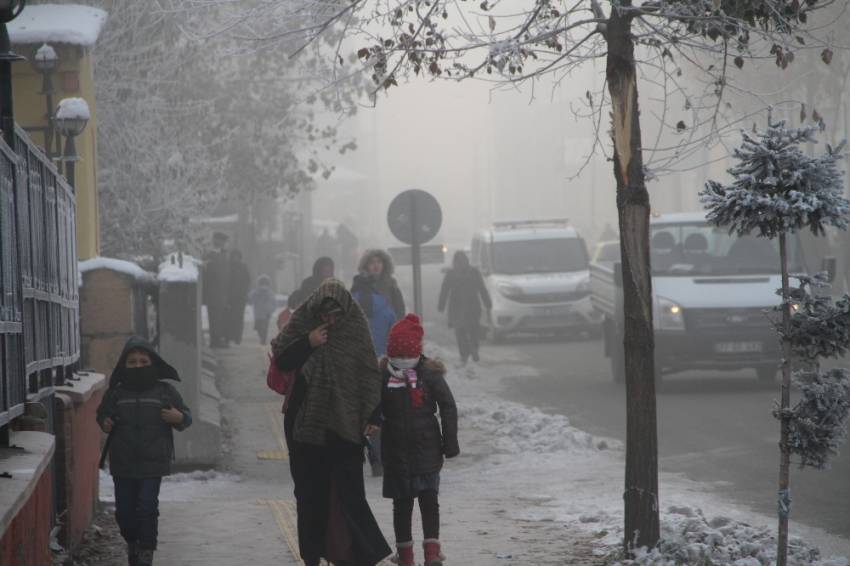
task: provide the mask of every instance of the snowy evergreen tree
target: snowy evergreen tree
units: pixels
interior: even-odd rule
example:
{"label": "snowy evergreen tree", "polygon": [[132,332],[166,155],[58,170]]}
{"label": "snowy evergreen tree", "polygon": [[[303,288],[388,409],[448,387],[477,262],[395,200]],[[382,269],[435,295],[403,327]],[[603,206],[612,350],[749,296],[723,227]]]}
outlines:
{"label": "snowy evergreen tree", "polygon": [[[734,153],[739,164],[728,171],[734,180],[729,186],[710,180],[700,195],[710,221],[740,235],[753,235],[779,239],[782,279],[780,318],[775,325],[783,346],[781,400],[773,414],[781,421],[779,501],[778,565],[783,566],[787,552],[790,505],[790,457],[799,456],[801,466],[824,468],[830,455],[834,454],[844,437],[850,408],[850,371],[843,369],[821,370],[819,360],[843,355],[850,347],[850,295],[835,302],[819,291],[828,286],[826,275],[793,275],[800,284],[790,285],[787,236],[806,228],[820,236],[829,225],[846,230],[850,204],[843,196],[843,173],[837,167],[844,144],[834,148],[828,145],[821,156],[809,156],[802,149],[803,144],[814,143],[817,127],[788,128],[784,122],[772,123],[771,119],[765,132],[743,133],[743,144]],[[793,373],[793,382],[800,390],[800,400],[791,407],[792,361],[799,369]]]}

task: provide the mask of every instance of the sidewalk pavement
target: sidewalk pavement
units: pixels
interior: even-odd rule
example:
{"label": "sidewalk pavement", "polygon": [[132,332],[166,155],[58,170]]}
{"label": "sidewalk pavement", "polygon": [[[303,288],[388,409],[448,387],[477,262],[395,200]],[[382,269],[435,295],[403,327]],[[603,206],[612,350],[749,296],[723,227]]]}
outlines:
{"label": "sidewalk pavement", "polygon": [[[299,565],[294,501],[280,414],[281,397],[266,388],[265,375],[268,361],[266,350],[247,329],[244,344],[217,351],[220,371],[217,380],[222,397],[224,457],[218,472],[177,475],[164,482],[161,500],[160,541],[157,563],[172,566],[236,566],[244,563],[253,566]],[[507,486],[486,472],[487,455],[473,440],[465,445],[465,433],[461,430],[462,456],[446,463],[441,487],[442,539],[447,566],[524,566],[601,564],[600,558],[592,558],[592,541],[566,532],[562,523],[518,520],[510,516],[518,502]],[[367,463],[365,471],[369,501],[389,544],[394,545],[391,502],[381,497],[381,478],[372,478]],[[416,513],[414,521],[417,559],[421,563],[421,527]]]}

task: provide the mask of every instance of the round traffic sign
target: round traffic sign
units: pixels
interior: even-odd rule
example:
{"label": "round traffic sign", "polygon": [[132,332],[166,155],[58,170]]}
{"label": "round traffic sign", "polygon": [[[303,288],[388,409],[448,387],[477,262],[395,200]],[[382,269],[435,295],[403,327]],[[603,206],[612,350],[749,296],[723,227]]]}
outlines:
{"label": "round traffic sign", "polygon": [[434,196],[424,190],[415,189],[402,192],[391,202],[388,212],[388,221],[389,227],[394,236],[402,242],[410,245],[427,243],[437,235],[441,227],[442,221],[442,213],[440,205]]}

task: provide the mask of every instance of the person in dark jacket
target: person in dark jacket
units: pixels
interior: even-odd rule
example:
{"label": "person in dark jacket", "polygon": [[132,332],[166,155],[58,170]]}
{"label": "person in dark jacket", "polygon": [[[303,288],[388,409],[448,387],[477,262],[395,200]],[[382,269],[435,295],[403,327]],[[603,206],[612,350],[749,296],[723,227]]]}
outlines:
{"label": "person in dark jacket", "polygon": [[192,423],[191,414],[177,390],[165,380],[180,381],[177,371],[163,360],[148,342],[138,337],[132,337],[127,342],[110,378],[109,387],[97,411],[97,421],[104,432],[110,434],[107,442],[110,471],[113,477],[116,508],[116,519],[122,536],[127,543],[128,563],[132,566],[151,566],[157,545],[158,525],[158,497],[162,477],[169,474],[174,453],[173,430],[184,430]]}
{"label": "person in dark jacket", "polygon": [[392,553],[366,501],[363,473],[363,446],[366,427],[380,403],[381,376],[369,333],[368,322],[341,281],[331,279],[325,281],[294,313],[272,344],[272,350],[279,370],[296,372],[295,382],[284,417],[284,427],[295,487],[300,555],[307,566],[317,566],[323,557],[335,564],[373,566]]}
{"label": "person in dark jacket", "polygon": [[249,269],[242,256],[241,252],[237,250],[232,250],[229,257],[230,269],[230,278],[228,290],[227,315],[228,319],[227,326],[227,339],[236,344],[241,344],[244,328],[244,321],[245,311],[251,286],[251,277]]}
{"label": "person in dark jacket", "polygon": [[299,289],[300,295],[304,300],[313,294],[326,279],[333,278],[335,273],[335,265],[333,260],[329,257],[320,257],[314,262],[312,275],[304,279]]}
{"label": "person in dark jacket", "polygon": [[230,266],[228,254],[225,248],[228,240],[228,235],[217,231],[213,236],[213,250],[205,254],[204,259],[202,288],[203,292],[203,302],[207,307],[209,327],[210,348],[222,348],[227,346],[227,306],[229,293],[230,275]]}
{"label": "person in dark jacket", "polygon": [[277,307],[277,301],[276,296],[271,287],[272,284],[270,276],[264,274],[258,278],[256,288],[248,295],[253,309],[254,317],[254,329],[258,334],[261,344],[267,344],[269,322]]}
{"label": "person in dark jacket", "polygon": [[381,364],[384,381],[380,411],[383,418],[383,442],[382,451],[384,465],[383,496],[393,500],[393,515],[399,566],[415,566],[411,527],[414,499],[418,499],[424,534],[425,566],[442,566],[443,560],[439,538],[439,505],[438,496],[443,458],[453,458],[460,453],[457,435],[457,407],[445,378],[445,368],[440,362],[422,357],[422,343],[424,332],[418,316],[411,314],[393,326],[388,343],[388,356]]}
{"label": "person in dark jacket", "polygon": [[483,305],[489,312],[492,308],[491,298],[487,290],[480,272],[471,266],[467,255],[459,250],[453,257],[453,267],[446,273],[439,296],[438,309],[442,314],[448,305],[448,319],[449,327],[455,330],[459,352],[462,362],[466,363],[470,357],[477,363],[479,359],[480,325]]}

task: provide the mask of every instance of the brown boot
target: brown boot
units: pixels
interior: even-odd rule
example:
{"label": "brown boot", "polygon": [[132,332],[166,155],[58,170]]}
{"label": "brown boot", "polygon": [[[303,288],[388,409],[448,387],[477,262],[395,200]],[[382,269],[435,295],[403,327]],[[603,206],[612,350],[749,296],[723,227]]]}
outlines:
{"label": "brown boot", "polygon": [[397,554],[394,561],[399,566],[416,566],[414,557],[413,542],[409,541],[410,542],[397,543]]}
{"label": "brown boot", "polygon": [[426,539],[423,543],[425,558],[424,566],[443,566],[443,562],[446,558],[441,551],[441,546],[439,540],[435,539]]}

